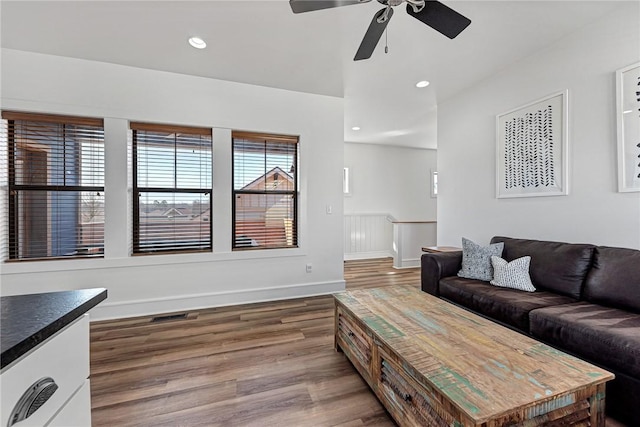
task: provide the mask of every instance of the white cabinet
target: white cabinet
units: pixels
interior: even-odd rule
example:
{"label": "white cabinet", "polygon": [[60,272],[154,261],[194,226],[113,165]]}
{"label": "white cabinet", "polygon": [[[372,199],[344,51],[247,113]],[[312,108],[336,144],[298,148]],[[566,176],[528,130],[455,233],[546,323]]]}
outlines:
{"label": "white cabinet", "polygon": [[[27,418],[14,423],[14,427],[41,426],[80,427],[91,427],[90,402],[89,367],[89,315],[85,314],[80,317],[4,369],[0,376],[1,406],[0,427],[7,427],[11,425],[10,420],[16,417],[14,410],[21,400],[27,401],[23,414],[30,414]],[[38,394],[33,385],[40,382],[47,388],[38,398],[23,398],[30,392],[34,395]],[[31,410],[26,409],[30,405]]]}
{"label": "white cabinet", "polygon": [[82,426],[91,426],[91,413],[90,390],[90,382],[88,378],[82,386],[71,399],[64,406],[56,415],[52,421],[46,427],[59,427]]}

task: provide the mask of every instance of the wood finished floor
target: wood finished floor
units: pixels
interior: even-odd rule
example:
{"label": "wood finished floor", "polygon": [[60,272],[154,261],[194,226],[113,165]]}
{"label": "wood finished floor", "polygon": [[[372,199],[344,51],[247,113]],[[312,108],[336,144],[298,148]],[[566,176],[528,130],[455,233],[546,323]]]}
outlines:
{"label": "wood finished floor", "polygon": [[[282,301],[189,311],[186,319],[151,323],[151,316],[91,323],[91,385],[93,426],[293,426],[396,426],[344,355],[333,349],[333,300],[331,295]],[[348,289],[405,284],[419,286],[419,269],[394,270],[390,259],[345,262],[344,274]]]}
{"label": "wood finished floor", "polygon": [[[190,311],[186,319],[153,323],[146,317],[91,323],[91,385],[93,426],[391,426],[395,425],[365,383],[342,353],[337,353],[333,347],[333,300],[331,295],[301,299]],[[345,279],[349,288],[405,284],[419,285],[419,269],[393,270],[391,259],[346,262]]]}

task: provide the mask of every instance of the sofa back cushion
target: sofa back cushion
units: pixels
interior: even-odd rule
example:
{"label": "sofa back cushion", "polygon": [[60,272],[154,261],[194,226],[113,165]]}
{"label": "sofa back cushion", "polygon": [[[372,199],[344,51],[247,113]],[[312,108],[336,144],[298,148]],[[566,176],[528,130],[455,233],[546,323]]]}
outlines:
{"label": "sofa back cushion", "polygon": [[533,285],[538,289],[545,290],[572,297],[576,299],[580,299],[585,280],[591,265],[595,246],[586,244],[573,244],[558,242],[543,241],[494,236],[490,243],[504,242],[503,258],[508,261],[527,256],[531,256],[530,275]]}
{"label": "sofa back cushion", "polygon": [[606,247],[596,247],[593,266],[588,275],[585,285],[584,296],[587,301],[602,305],[629,310],[640,313],[640,250]]}

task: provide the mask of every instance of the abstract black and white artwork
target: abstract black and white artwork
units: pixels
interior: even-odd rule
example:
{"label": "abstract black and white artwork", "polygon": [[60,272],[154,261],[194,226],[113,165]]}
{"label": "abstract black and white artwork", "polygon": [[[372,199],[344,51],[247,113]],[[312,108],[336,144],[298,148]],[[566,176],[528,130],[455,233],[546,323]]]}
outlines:
{"label": "abstract black and white artwork", "polygon": [[640,63],[616,71],[617,106],[618,150],[618,192],[625,192],[640,191]]}
{"label": "abstract black and white artwork", "polygon": [[496,182],[498,198],[564,195],[568,194],[567,177],[567,91],[560,92],[497,116],[497,156],[496,160],[497,170]]}

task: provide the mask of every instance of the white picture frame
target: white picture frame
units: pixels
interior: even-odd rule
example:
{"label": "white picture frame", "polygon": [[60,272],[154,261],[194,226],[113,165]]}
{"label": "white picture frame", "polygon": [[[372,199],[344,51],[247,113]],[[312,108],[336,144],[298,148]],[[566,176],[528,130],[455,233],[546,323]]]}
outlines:
{"label": "white picture frame", "polygon": [[618,192],[640,192],[640,63],[635,63],[616,71],[616,106],[617,128],[618,174]]}
{"label": "white picture frame", "polygon": [[569,194],[568,169],[568,89],[550,95],[496,116],[496,198],[507,198],[553,196],[560,196]]}

